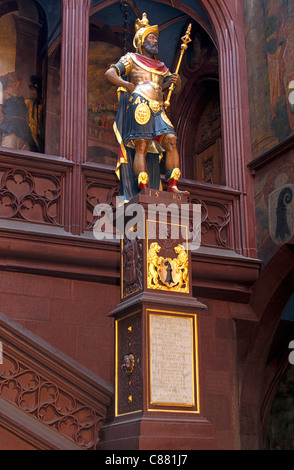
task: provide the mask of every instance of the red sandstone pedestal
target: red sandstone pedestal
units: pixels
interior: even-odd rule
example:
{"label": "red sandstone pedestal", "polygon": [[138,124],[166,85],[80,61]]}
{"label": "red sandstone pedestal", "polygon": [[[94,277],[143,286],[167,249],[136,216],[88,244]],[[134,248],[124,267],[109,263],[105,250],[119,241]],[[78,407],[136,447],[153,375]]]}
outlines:
{"label": "red sandstone pedestal", "polygon": [[[124,231],[121,241],[121,303],[109,314],[115,319],[115,393],[114,416],[100,431],[100,450],[178,450],[215,449],[214,428],[202,414],[203,397],[201,393],[201,358],[199,354],[198,316],[206,313],[206,306],[192,296],[191,242],[189,234],[195,221],[192,208],[185,196],[145,189],[124,208]],[[131,207],[140,212],[140,218],[132,218]]]}

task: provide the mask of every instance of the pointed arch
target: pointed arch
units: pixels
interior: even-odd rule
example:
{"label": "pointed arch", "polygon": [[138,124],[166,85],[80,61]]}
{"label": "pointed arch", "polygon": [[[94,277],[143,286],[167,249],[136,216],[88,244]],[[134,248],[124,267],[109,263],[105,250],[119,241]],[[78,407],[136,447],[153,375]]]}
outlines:
{"label": "pointed arch", "polygon": [[247,83],[245,78],[247,74],[246,65],[245,39],[243,25],[243,8],[242,3],[231,0],[200,0],[210,19],[215,35],[219,56],[220,93],[223,137],[223,145],[224,167],[226,184],[240,192],[240,202],[238,210],[239,227],[235,227],[236,231],[236,245],[244,256],[256,256],[254,224],[253,193],[253,183],[247,167],[251,159],[251,153]]}
{"label": "pointed arch", "polygon": [[[283,245],[265,268],[252,290],[250,305],[258,322],[244,325],[236,320],[237,333],[240,343],[246,338],[248,350],[242,376],[242,384],[240,394],[241,421],[240,425],[242,445],[242,449],[261,449],[263,445],[263,431],[275,392],[287,369],[288,363],[288,337],[279,335],[278,328],[283,311],[293,291],[294,279],[294,245]],[[279,361],[273,361],[272,354],[278,350]],[[259,439],[256,443],[256,435]]]}
{"label": "pointed arch", "polygon": [[[175,0],[173,4],[175,8],[184,12],[200,24],[213,41],[218,51],[219,65],[220,98],[222,127],[222,147],[225,185],[239,191],[239,199],[233,210],[234,214],[235,248],[237,252],[247,257],[257,258],[255,234],[255,217],[253,191],[253,181],[247,166],[251,160],[251,149],[248,100],[245,40],[243,17],[243,4],[234,0],[199,0],[199,4],[205,13],[205,17],[197,12],[197,6],[193,8],[180,0]],[[160,3],[166,3],[166,0],[155,0]]]}

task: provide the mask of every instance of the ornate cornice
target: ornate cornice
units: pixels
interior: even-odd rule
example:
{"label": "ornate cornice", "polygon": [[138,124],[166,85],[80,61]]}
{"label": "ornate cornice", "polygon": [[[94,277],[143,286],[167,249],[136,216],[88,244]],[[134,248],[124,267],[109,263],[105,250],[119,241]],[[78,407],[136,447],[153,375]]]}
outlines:
{"label": "ornate cornice", "polygon": [[279,158],[290,151],[294,149],[294,135],[292,135],[271,149],[265,152],[253,160],[247,165],[250,170],[252,175],[257,171],[266,166],[270,163]]}

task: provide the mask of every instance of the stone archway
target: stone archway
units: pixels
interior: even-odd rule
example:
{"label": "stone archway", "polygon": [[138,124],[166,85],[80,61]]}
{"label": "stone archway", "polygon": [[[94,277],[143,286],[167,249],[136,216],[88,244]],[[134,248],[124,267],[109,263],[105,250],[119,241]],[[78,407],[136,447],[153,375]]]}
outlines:
{"label": "stone archway", "polygon": [[[283,245],[263,271],[259,279],[253,287],[250,305],[256,316],[256,322],[236,322],[238,341],[239,345],[247,343],[247,352],[239,350],[239,357],[241,381],[240,398],[240,428],[242,448],[248,450],[263,449],[263,429],[277,388],[287,370],[288,344],[288,332],[282,336],[278,328],[282,313],[293,291],[294,273],[294,245]],[[272,360],[274,355],[277,360]],[[292,332],[294,336],[294,327]]]}
{"label": "stone archway", "polygon": [[[250,125],[247,92],[247,79],[245,40],[242,3],[239,4],[232,0],[199,0],[199,4],[203,7],[209,19],[209,23],[202,18],[196,10],[179,1],[175,2],[175,7],[188,15],[201,25],[215,43],[218,52],[219,60],[220,94],[222,129],[222,150],[224,166],[224,180],[226,185],[240,192],[240,202],[235,209],[235,244],[237,252],[247,257],[257,258],[255,234],[255,220],[252,177],[247,167],[251,160]],[[165,0],[156,0],[160,2],[165,3]]]}
{"label": "stone archway", "polygon": [[253,207],[253,184],[247,166],[251,159],[251,150],[249,126],[249,113],[247,101],[246,60],[244,27],[243,22],[243,6],[231,0],[201,0],[201,3],[209,16],[215,33],[219,57],[220,94],[223,137],[223,150],[225,181],[228,186],[240,191],[239,226],[235,229],[240,232],[236,234],[236,240],[237,250],[244,255],[253,257],[257,257],[255,237],[255,217]]}

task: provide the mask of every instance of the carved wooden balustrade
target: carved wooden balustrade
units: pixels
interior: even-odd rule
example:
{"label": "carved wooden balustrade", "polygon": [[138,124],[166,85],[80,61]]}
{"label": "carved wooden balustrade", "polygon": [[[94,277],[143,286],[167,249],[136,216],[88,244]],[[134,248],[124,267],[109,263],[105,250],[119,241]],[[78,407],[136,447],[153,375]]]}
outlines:
{"label": "carved wooden balustrade", "polygon": [[[25,230],[26,223],[40,231],[49,226],[54,230],[60,229],[80,235],[91,232],[96,220],[93,214],[95,205],[105,203],[115,207],[115,199],[119,194],[119,183],[113,168],[103,165],[92,163],[77,164],[64,158],[37,154],[12,151],[6,152],[0,151],[0,218],[2,227],[5,220],[12,229],[14,221],[22,222]],[[183,180],[181,185],[190,191],[190,202],[194,204],[201,204],[202,211],[201,224],[201,246],[204,247],[238,251],[238,206],[239,196],[238,192],[228,188],[214,185]],[[78,188],[74,188],[73,167],[79,167],[81,183]],[[79,226],[74,225],[72,220],[79,220]]]}
{"label": "carved wooden balustrade", "polygon": [[[113,392],[112,387],[95,375],[71,359],[4,315],[0,312],[0,337],[3,350],[3,359],[0,365],[0,382],[1,424],[9,428],[11,417],[11,411],[6,414],[6,410],[11,410],[11,406],[16,407],[15,413],[22,412],[28,417],[23,428],[18,424],[18,431],[13,431],[20,434],[25,433],[27,438],[39,448],[47,448],[95,450],[98,442],[98,432],[104,422]],[[41,425],[39,437],[35,437],[36,428],[35,419]],[[57,432],[60,439],[54,438]]]}
{"label": "carved wooden balustrade", "polygon": [[[200,183],[183,181],[182,186],[189,190],[191,204],[201,204],[201,246],[206,247],[217,248],[225,250],[234,250],[236,246],[233,228],[234,226],[233,219],[234,205],[236,205],[238,200],[238,192],[227,188]],[[113,179],[113,186],[109,187],[109,183],[111,179],[111,174],[108,174],[108,184],[101,181],[101,177],[99,173],[99,169],[91,171],[88,166],[85,174],[86,190],[87,212],[87,221],[86,230],[92,230],[96,220],[93,214],[96,205],[105,203],[115,208],[115,197],[119,195],[119,185],[115,176]]]}
{"label": "carved wooden balustrade", "polygon": [[56,157],[42,156],[30,152],[24,153],[18,153],[13,151],[9,152],[0,151],[0,218],[3,220],[18,221],[49,225],[55,227],[64,227],[67,231],[69,227],[69,222],[65,208],[65,201],[68,200],[70,177],[72,170],[72,164],[64,159]]}

